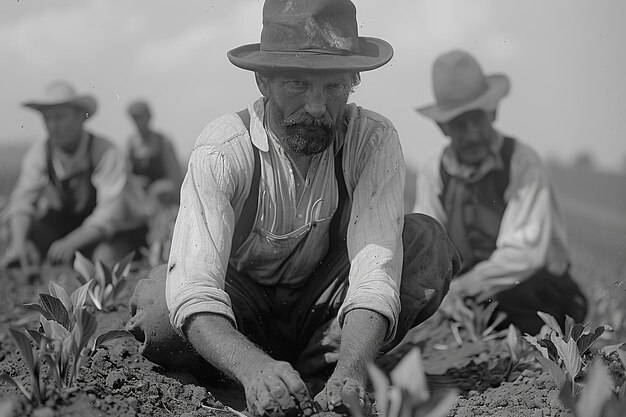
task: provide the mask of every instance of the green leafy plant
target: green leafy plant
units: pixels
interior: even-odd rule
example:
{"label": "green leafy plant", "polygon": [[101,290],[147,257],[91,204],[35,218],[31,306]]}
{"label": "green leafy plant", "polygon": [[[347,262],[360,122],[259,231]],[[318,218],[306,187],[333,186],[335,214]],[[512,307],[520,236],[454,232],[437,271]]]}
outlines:
{"label": "green leafy plant", "polygon": [[540,352],[535,357],[549,373],[560,390],[568,381],[571,386],[572,395],[575,397],[579,394],[581,387],[575,380],[587,362],[585,355],[591,346],[608,328],[604,326],[600,326],[591,331],[587,331],[586,326],[575,322],[567,316],[564,331],[553,316],[543,312],[537,312],[547,326],[549,332],[540,338],[528,335],[523,337]]}
{"label": "green leafy plant", "polygon": [[[32,389],[31,393],[5,373],[0,378],[17,386],[31,402],[41,403],[50,398],[51,392],[62,393],[70,392],[75,383],[78,371],[103,343],[122,337],[131,336],[126,330],[110,330],[98,336],[91,342],[97,327],[95,316],[85,309],[86,295],[91,282],[87,282],[69,296],[63,288],[52,281],[49,287],[50,294],[39,294],[40,303],[32,303],[24,305],[25,308],[41,313],[39,330],[27,329],[23,332],[12,328],[11,333],[17,344],[31,375]],[[40,373],[43,362],[47,365],[54,384],[48,383],[49,379]]]}
{"label": "green leafy plant", "polygon": [[471,298],[467,298],[464,302],[467,307],[472,311],[472,317],[470,318],[463,315],[460,322],[451,321],[450,323],[453,334],[458,344],[462,344],[463,341],[459,329],[460,326],[466,330],[472,342],[486,341],[500,337],[504,335],[506,331],[498,332],[495,331],[498,325],[502,323],[506,318],[506,314],[500,311],[494,314],[499,302],[495,301],[488,303],[479,302]]}
{"label": "green leafy plant", "polygon": [[590,369],[581,392],[578,399],[574,397],[566,383],[560,394],[560,398],[564,405],[571,409],[575,417],[622,417],[626,408],[626,383],[622,384],[621,388],[615,387],[614,383],[605,364],[599,356],[591,362]]}
{"label": "green leafy plant", "polygon": [[78,274],[77,278],[83,285],[90,282],[87,292],[96,309],[101,311],[114,309],[123,304],[118,301],[120,293],[125,287],[127,282],[126,280],[131,268],[134,255],[133,251],[116,263],[110,269],[99,261],[95,264],[76,251],[75,258],[73,265],[74,269]]}
{"label": "green leafy plant", "polygon": [[30,391],[20,382],[6,373],[0,374],[0,380],[16,386],[19,390],[33,405],[44,404],[49,399],[53,398],[55,394],[54,386],[48,382],[47,378],[41,372],[42,355],[43,349],[34,347],[31,343],[31,340],[25,332],[13,328],[9,328],[9,332],[16,343],[28,369],[31,383],[31,387]]}
{"label": "green leafy plant", "polygon": [[510,362],[507,374],[510,374],[522,365],[529,362],[534,359],[534,354],[535,350],[532,345],[523,338],[518,328],[511,324],[508,328],[504,342],[508,349],[510,354]]}
{"label": "green leafy plant", "polygon": [[428,388],[424,368],[419,348],[415,347],[410,350],[401,360],[390,373],[389,377],[372,363],[369,367],[369,375],[373,385],[376,404],[380,416],[385,417],[443,417],[448,415],[449,411],[456,401],[457,391],[451,390],[440,396],[432,396]]}

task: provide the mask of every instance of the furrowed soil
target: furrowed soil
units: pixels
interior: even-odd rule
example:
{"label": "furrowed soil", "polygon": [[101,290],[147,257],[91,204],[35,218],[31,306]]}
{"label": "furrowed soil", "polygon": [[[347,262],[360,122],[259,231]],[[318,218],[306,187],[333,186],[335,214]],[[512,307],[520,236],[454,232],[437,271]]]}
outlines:
{"label": "furrowed soil", "polygon": [[[104,344],[78,374],[76,389],[63,397],[33,408],[15,386],[0,381],[0,417],[23,416],[124,416],[128,417],[151,416],[235,416],[246,408],[242,390],[234,383],[225,382],[217,386],[203,386],[198,381],[183,375],[168,375],[138,354],[139,343],[131,338],[113,340]],[[436,393],[456,388],[459,397],[447,416],[552,417],[574,415],[561,402],[555,383],[536,361],[530,360],[511,370],[510,354],[501,336],[474,343],[462,329],[459,334],[463,343],[458,343],[448,322],[435,316],[409,334],[402,345],[379,361],[378,365],[387,371],[394,367],[404,353],[414,346],[421,348],[429,388]],[[563,208],[567,219],[573,255],[573,274],[590,299],[590,313],[587,320],[591,328],[605,324],[612,326],[616,331],[604,335],[591,347],[596,357],[601,347],[626,341],[626,257],[623,250],[626,237],[626,206],[620,202],[603,202],[600,208],[596,203],[602,196],[586,200],[573,193],[565,193]],[[21,306],[25,303],[38,302],[38,293],[48,293],[48,283],[53,280],[70,292],[79,285],[72,270],[65,268],[43,268],[37,278],[14,272],[0,272],[0,374],[7,373],[30,389],[30,376],[23,360],[8,332],[9,327],[36,327],[38,314],[26,312]],[[122,329],[130,317],[129,309],[123,306],[114,311],[96,314],[98,326],[97,334],[109,329]],[[126,306],[136,282],[147,274],[148,268],[144,262],[137,262],[121,298]],[[615,357],[604,357],[616,384],[624,384],[626,372],[622,363]],[[567,190],[573,177],[565,172],[557,181],[557,186]]]}

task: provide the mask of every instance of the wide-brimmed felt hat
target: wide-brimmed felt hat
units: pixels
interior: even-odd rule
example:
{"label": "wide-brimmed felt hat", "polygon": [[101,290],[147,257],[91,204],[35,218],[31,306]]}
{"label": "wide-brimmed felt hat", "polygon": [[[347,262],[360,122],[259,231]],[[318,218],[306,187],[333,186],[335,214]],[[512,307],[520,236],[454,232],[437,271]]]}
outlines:
{"label": "wide-brimmed felt hat", "polygon": [[468,53],[458,50],[454,50],[440,56],[435,60],[432,71],[433,91],[437,104],[418,108],[418,112],[440,123],[448,121],[468,111],[480,109],[487,111],[494,111],[502,98],[507,95],[510,89],[510,83],[508,77],[503,74],[494,74],[486,76],[477,61]]}
{"label": "wide-brimmed felt hat", "polygon": [[94,97],[90,95],[79,95],[71,84],[65,81],[54,81],[47,86],[40,97],[23,103],[24,106],[40,111],[53,106],[68,104],[81,109],[85,111],[88,116],[92,116],[95,112],[97,108],[97,103]]}
{"label": "wide-brimmed felt hat", "polygon": [[384,40],[370,37],[359,37],[355,5],[349,0],[266,0],[263,9],[263,25],[260,43],[244,45],[229,51],[227,55],[231,63],[243,69],[255,71],[298,70],[330,72],[331,71],[354,72],[373,70],[387,63],[393,56],[393,47]]}

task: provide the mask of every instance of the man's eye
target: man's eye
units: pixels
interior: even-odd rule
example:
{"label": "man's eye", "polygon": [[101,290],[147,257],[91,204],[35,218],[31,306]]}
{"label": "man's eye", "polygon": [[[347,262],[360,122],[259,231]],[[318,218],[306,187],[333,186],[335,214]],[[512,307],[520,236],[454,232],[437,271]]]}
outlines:
{"label": "man's eye", "polygon": [[346,85],[343,83],[332,83],[327,85],[328,90],[334,94],[338,94],[343,93],[346,88]]}
{"label": "man's eye", "polygon": [[306,83],[302,81],[298,80],[290,80],[286,81],[286,86],[290,88],[298,88],[298,89],[306,87]]}

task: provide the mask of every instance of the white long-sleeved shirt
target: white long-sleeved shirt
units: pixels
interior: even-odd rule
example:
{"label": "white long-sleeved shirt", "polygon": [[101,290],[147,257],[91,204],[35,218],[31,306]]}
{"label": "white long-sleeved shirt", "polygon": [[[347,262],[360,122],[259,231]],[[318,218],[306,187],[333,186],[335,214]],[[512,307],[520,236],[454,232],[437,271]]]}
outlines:
{"label": "white long-sleeved shirt", "polygon": [[[477,264],[469,271],[457,278],[476,282],[473,288],[476,293],[494,293],[513,286],[522,281],[544,266],[553,273],[560,274],[566,270],[570,260],[567,248],[566,228],[549,175],[535,151],[520,141],[516,141],[516,145],[512,154],[508,186],[505,191],[504,198],[506,205],[496,242],[496,248],[489,258]],[[447,146],[440,155],[430,159],[418,175],[415,211],[433,216],[446,227],[448,216],[441,203],[440,196],[443,185],[439,170],[442,157],[447,170],[455,175],[468,175],[469,173],[458,161],[451,146]],[[502,144],[502,137],[499,133],[494,145],[493,156],[499,158],[499,150]],[[497,165],[502,163],[489,158],[486,163]]]}
{"label": "white long-sleeved shirt", "polygon": [[[229,262],[243,269],[250,278],[262,284],[297,286],[307,279],[328,251],[328,230],[338,199],[333,153],[341,146],[345,181],[352,204],[347,235],[347,246],[350,263],[349,288],[338,317],[341,324],[347,311],[363,307],[378,312],[387,318],[390,324],[385,340],[393,338],[400,309],[399,292],[402,258],[404,162],[396,130],[386,118],[351,104],[345,107],[347,130],[344,138],[338,138],[332,147],[312,158],[301,199],[296,199],[294,172],[284,151],[276,139],[264,126],[264,101],[260,99],[248,107],[251,117],[249,133],[236,114],[228,114],[210,123],[199,137],[191,154],[181,193],[181,204],[174,231],[167,276],[166,298],[172,324],[179,334],[187,318],[196,313],[208,312],[226,316],[236,325],[230,299],[224,290],[225,275]],[[251,144],[259,149],[261,173],[258,209],[252,233],[231,258],[232,235],[250,188],[254,162]]]}
{"label": "white long-sleeved shirt", "polygon": [[[61,180],[71,177],[77,173],[88,169],[93,155],[99,156],[90,179],[96,190],[97,200],[95,209],[84,221],[81,227],[97,228],[104,236],[110,236],[119,231],[129,230],[145,224],[150,213],[145,209],[145,198],[143,192],[132,179],[126,158],[110,141],[97,135],[92,135],[91,155],[88,148],[88,133],[84,131],[78,149],[72,154],[65,153],[61,148],[52,147],[52,163],[56,176]],[[46,143],[45,139],[32,144],[22,160],[19,179],[11,195],[6,215],[10,217],[23,215],[33,217],[45,212],[48,203],[44,191],[49,182]]]}

